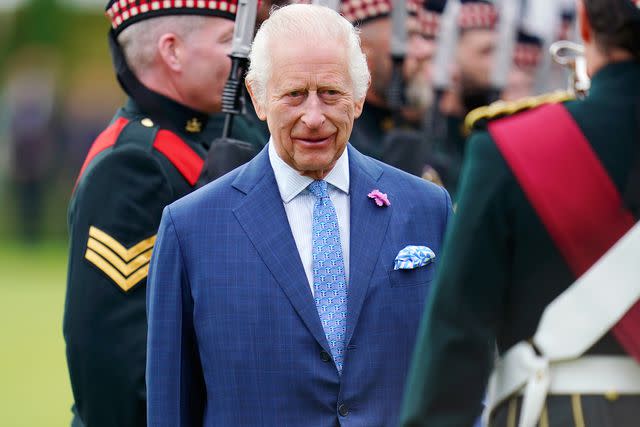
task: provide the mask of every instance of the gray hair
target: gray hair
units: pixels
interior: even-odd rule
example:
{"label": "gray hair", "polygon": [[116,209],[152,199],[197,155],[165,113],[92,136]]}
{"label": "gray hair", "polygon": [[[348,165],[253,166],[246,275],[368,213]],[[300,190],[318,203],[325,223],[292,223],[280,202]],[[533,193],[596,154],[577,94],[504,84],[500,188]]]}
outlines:
{"label": "gray hair", "polygon": [[153,65],[157,54],[159,40],[164,34],[173,33],[184,39],[196,30],[202,27],[206,21],[207,17],[203,16],[185,15],[171,16],[164,16],[143,20],[126,28],[119,34],[117,39],[124,53],[128,65],[138,77],[148,68]]}
{"label": "gray hair", "polygon": [[250,65],[246,78],[250,84],[258,102],[264,104],[266,100],[266,83],[272,75],[272,66],[269,48],[274,43],[285,43],[289,40],[300,39],[311,39],[323,43],[340,40],[345,42],[349,62],[348,67],[353,87],[355,100],[362,100],[365,96],[369,85],[370,75],[365,55],[361,49],[359,32],[350,22],[333,10],[322,6],[302,4],[292,4],[273,11],[270,17],[261,26],[254,39],[249,57]]}

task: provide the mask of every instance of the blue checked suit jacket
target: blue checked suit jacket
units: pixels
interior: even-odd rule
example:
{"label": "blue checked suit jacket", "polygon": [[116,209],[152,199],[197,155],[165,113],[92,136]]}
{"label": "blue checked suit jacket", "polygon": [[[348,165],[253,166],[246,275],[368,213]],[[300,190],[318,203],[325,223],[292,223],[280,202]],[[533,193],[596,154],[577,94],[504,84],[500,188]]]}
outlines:
{"label": "blue checked suit jacket", "polygon": [[[345,363],[341,377],[326,353],[330,352],[265,149],[249,163],[167,207],[162,218],[148,281],[148,346],[147,373],[149,426],[219,426],[223,427],[258,426],[274,427],[393,426],[397,422],[404,384],[421,315],[437,263],[413,270],[393,271],[395,255],[407,245],[427,245],[438,255],[452,207],[447,191],[363,155],[349,145],[350,187],[350,278],[348,288],[347,341]],[[389,194],[390,207],[379,207],[366,195],[375,188]]]}

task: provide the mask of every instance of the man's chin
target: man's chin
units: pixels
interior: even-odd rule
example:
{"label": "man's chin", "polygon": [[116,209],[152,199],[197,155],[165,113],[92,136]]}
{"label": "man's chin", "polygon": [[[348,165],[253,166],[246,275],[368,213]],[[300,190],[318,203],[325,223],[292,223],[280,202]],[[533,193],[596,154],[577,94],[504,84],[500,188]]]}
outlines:
{"label": "man's chin", "polygon": [[309,177],[313,179],[324,179],[328,173],[332,170],[336,163],[336,160],[332,160],[328,161],[325,159],[312,158],[314,159],[302,159],[298,162],[296,162],[295,168],[301,175]]}

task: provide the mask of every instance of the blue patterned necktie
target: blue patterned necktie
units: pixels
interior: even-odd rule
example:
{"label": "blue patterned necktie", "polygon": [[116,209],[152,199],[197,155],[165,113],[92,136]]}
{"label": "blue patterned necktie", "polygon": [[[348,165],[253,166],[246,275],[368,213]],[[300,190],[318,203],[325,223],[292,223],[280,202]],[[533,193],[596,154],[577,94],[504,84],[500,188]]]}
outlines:
{"label": "blue patterned necktie", "polygon": [[315,180],[308,187],[309,191],[316,197],[313,214],[313,274],[315,303],[338,371],[341,372],[343,366],[346,329],[347,299],[347,285],[337,215],[333,204],[328,194],[327,182],[323,180]]}

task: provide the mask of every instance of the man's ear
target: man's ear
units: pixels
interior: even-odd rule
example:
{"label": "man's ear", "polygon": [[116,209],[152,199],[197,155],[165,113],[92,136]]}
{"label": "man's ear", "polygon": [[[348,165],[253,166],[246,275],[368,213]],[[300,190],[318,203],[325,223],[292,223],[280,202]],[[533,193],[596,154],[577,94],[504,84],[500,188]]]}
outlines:
{"label": "man's ear", "polygon": [[[359,118],[362,113],[364,104],[366,99],[366,95],[359,100],[356,100],[354,106],[355,106],[354,113],[354,119],[355,119]],[[371,76],[369,76],[369,80],[367,84],[367,93],[371,83]]]}
{"label": "man's ear", "polygon": [[582,0],[576,0],[577,6],[578,23],[580,35],[584,42],[588,43],[592,41],[593,33],[592,29],[586,9]]}
{"label": "man's ear", "polygon": [[252,101],[252,103],[256,112],[257,117],[262,121],[266,121],[266,112],[264,107],[261,101],[256,98],[254,91],[252,87],[253,82],[245,79],[245,85]]}
{"label": "man's ear", "polygon": [[183,67],[181,55],[182,51],[181,40],[173,33],[167,33],[162,35],[158,41],[158,51],[163,63],[173,71],[179,72],[182,71]]}
{"label": "man's ear", "polygon": [[359,118],[362,113],[363,109],[364,102],[365,102],[366,97],[367,96],[363,97],[359,100],[355,102],[354,116],[354,120],[355,119]]}

